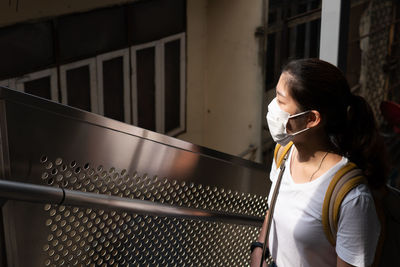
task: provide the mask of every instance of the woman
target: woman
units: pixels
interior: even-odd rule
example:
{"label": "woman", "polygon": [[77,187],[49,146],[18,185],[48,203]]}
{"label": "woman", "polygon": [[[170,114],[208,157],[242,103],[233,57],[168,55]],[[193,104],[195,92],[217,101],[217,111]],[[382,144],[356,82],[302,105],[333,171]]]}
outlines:
{"label": "woman", "polygon": [[[370,189],[378,189],[384,185],[386,166],[382,153],[382,146],[371,109],[364,99],[351,93],[347,81],[339,69],[329,63],[316,59],[303,59],[290,62],[283,70],[276,88],[276,98],[269,104],[267,118],[271,134],[275,141],[284,145],[290,141],[294,144],[290,149],[278,195],[270,233],[268,240],[269,249],[278,266],[370,266],[373,262],[380,231],[380,226]],[[358,186],[349,192],[340,206],[340,216],[335,248],[330,244],[324,233],[321,222],[322,208],[325,193],[332,176],[349,161],[354,162],[363,172],[368,181],[368,186],[364,184]],[[253,250],[251,257],[251,266],[260,266],[262,248],[258,245]],[[271,192],[273,192],[279,171],[274,160],[271,170],[270,178],[272,182]],[[266,225],[265,221],[257,241],[264,244]],[[286,131],[279,130],[279,125],[286,125]]]}

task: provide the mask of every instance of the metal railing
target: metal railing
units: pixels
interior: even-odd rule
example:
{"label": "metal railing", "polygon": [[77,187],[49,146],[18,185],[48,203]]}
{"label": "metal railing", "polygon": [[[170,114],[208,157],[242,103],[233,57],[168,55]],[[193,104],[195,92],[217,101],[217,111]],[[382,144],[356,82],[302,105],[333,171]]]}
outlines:
{"label": "metal railing", "polygon": [[10,181],[4,180],[0,180],[0,198],[12,200],[49,204],[54,204],[68,206],[92,208],[106,210],[130,212],[140,214],[167,217],[204,220],[205,221],[214,221],[226,223],[230,223],[255,226],[261,226],[263,221],[260,217],[230,213],[182,207],[142,200],[126,198],[102,194],[91,193],[46,186]]}

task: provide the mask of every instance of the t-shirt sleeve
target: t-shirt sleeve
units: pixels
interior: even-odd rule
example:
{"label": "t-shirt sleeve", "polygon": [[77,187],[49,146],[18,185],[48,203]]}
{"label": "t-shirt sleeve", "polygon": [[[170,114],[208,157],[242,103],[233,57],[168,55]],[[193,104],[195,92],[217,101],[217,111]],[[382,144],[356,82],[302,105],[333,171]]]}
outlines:
{"label": "t-shirt sleeve", "polygon": [[275,159],[274,158],[271,166],[271,169],[269,179],[270,177],[271,182],[275,182],[275,181],[277,177],[277,170],[278,172],[276,165]]}
{"label": "t-shirt sleeve", "polygon": [[270,181],[272,182],[268,196],[268,205],[270,205],[271,201],[272,194],[274,189],[276,178],[277,180],[277,172],[275,160],[273,158],[272,166],[271,164],[271,169],[269,177]]}
{"label": "t-shirt sleeve", "polygon": [[346,262],[355,266],[370,266],[373,262],[376,248],[380,232],[380,224],[377,216],[373,199],[366,185],[361,185],[354,189],[346,196],[341,205],[336,244],[336,252],[339,257]]}

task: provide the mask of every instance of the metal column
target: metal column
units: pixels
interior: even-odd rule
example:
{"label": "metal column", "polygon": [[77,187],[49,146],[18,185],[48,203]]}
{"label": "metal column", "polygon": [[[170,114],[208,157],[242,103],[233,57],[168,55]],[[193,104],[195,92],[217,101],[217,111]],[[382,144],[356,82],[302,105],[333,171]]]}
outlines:
{"label": "metal column", "polygon": [[320,49],[320,59],[327,61],[339,67],[344,73],[346,69],[347,47],[348,31],[348,27],[350,8],[350,1],[336,0],[323,0],[322,3]]}

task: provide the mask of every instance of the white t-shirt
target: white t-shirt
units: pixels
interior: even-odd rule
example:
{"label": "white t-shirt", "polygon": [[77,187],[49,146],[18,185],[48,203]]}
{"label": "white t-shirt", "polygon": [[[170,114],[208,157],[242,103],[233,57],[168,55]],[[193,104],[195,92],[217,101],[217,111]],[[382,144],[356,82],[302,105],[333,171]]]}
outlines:
{"label": "white t-shirt", "polygon": [[[273,257],[279,267],[296,266],[313,266],[317,267],[336,266],[337,256],[348,263],[357,266],[367,266],[372,264],[380,231],[380,226],[371,194],[366,185],[360,185],[349,192],[341,204],[336,244],[336,248],[330,244],[323,230],[322,221],[322,208],[325,194],[330,181],[338,170],[348,162],[347,158],[344,158],[324,174],[311,182],[301,184],[297,184],[293,181],[290,171],[291,150],[286,164],[286,168],[282,179],[273,217],[269,239],[269,247]],[[269,205],[280,169],[277,169],[274,161],[271,170],[270,177],[272,185],[268,200]]]}

